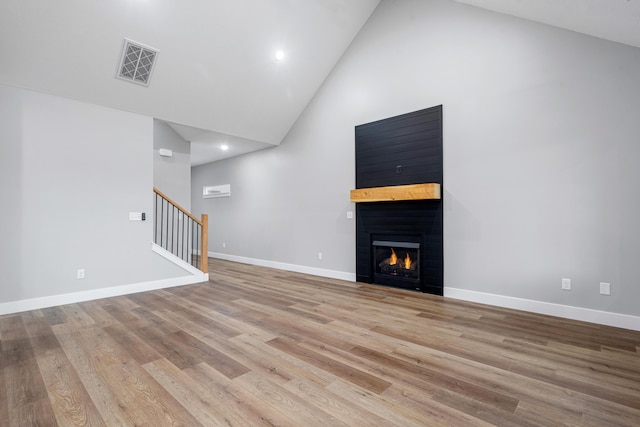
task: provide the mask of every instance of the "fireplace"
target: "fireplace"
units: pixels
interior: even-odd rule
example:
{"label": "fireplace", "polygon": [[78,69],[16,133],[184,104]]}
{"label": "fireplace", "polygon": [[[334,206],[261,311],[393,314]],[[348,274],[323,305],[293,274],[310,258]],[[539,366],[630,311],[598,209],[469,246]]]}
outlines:
{"label": "fireplace", "polygon": [[356,281],[377,284],[442,295],[443,291],[443,208],[441,187],[443,182],[442,153],[442,105],[357,126],[355,130],[356,189],[351,190],[351,201],[356,203]]}
{"label": "fireplace", "polygon": [[[442,295],[442,243],[441,202],[433,200],[407,201],[372,203],[358,203],[356,207],[356,280],[360,282],[371,283]],[[397,258],[397,264],[392,263],[392,257],[394,252]],[[407,270],[407,254],[411,261]]]}
{"label": "fireplace", "polygon": [[372,246],[373,266],[374,270],[373,274],[375,283],[384,284],[407,288],[420,289],[420,243],[416,242],[407,242],[374,240]]}

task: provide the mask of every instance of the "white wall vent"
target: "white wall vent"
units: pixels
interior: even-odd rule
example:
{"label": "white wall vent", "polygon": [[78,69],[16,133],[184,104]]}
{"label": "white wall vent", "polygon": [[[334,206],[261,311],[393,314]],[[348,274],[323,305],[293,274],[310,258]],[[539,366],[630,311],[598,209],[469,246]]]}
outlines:
{"label": "white wall vent", "polygon": [[230,197],[231,192],[230,188],[230,184],[224,184],[226,185],[206,186],[203,187],[203,198],[211,198]]}
{"label": "white wall vent", "polygon": [[121,79],[143,85],[148,86],[152,71],[159,52],[158,50],[141,44],[125,38],[123,48],[121,59],[118,70],[117,77]]}

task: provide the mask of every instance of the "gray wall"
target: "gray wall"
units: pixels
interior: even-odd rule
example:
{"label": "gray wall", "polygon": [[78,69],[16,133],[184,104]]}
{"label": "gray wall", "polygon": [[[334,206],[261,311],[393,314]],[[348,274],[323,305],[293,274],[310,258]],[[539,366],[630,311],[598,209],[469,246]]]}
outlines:
{"label": "gray wall", "polygon": [[[2,285],[0,289],[0,303],[184,276],[184,271],[152,252],[153,123],[151,118],[7,86],[0,84],[0,171],[2,179],[0,186],[3,210],[0,222],[2,237]],[[147,212],[148,220],[144,222],[127,220],[130,211]],[[86,269],[86,278],[81,281],[75,277],[78,268]]]}
{"label": "gray wall", "polygon": [[15,286],[21,282],[21,259],[22,249],[21,232],[23,225],[21,203],[22,184],[23,178],[20,168],[23,162],[23,157],[21,144],[22,116],[21,108],[15,108],[21,104],[20,94],[14,90],[8,90],[0,84],[0,203],[2,207],[0,215],[0,265],[2,269],[2,277],[0,289],[0,301],[6,300],[5,293],[15,294]]}
{"label": "gray wall", "polygon": [[[192,169],[194,210],[210,213],[210,251],[349,272],[354,272],[354,221],[345,219],[346,210],[353,210],[348,191],[354,187],[354,126],[439,104],[444,105],[445,286],[618,313],[639,315],[640,239],[640,169],[635,164],[640,155],[640,78],[640,50],[567,31],[447,1],[383,1],[279,147]],[[232,198],[202,200],[198,191],[203,184],[232,184]],[[599,281],[611,282],[612,296],[598,295]],[[560,290],[561,277],[572,278],[573,291]],[[324,255],[322,262],[316,258],[320,250]]]}
{"label": "gray wall", "polygon": [[[191,177],[190,154],[190,142],[186,141],[169,126],[164,122],[154,119],[153,122],[153,185],[159,190],[188,211],[190,211],[191,201]],[[168,149],[172,150],[172,157],[164,157],[159,155],[159,149]]]}

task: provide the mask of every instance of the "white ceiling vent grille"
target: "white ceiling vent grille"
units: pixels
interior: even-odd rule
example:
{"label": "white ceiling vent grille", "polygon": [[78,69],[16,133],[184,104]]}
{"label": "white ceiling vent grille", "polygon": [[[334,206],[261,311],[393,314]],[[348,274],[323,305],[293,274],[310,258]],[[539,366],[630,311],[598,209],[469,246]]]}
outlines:
{"label": "white ceiling vent grille", "polygon": [[154,64],[158,54],[158,50],[141,44],[125,38],[121,59],[119,66],[117,77],[121,79],[148,86]]}

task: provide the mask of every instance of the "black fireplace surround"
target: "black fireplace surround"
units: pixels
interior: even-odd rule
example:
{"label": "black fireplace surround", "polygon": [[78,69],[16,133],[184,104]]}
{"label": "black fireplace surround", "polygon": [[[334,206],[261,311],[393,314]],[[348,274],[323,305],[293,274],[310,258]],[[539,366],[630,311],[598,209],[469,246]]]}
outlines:
{"label": "black fireplace surround", "polygon": [[[432,200],[420,200],[356,203],[356,278],[358,282],[372,283],[443,295],[443,218],[442,199]],[[401,185],[429,183],[442,183],[442,105],[362,125],[355,127],[356,165],[356,189]],[[405,268],[407,255],[411,260],[409,268]],[[393,251],[398,259],[394,264],[392,258]]]}

